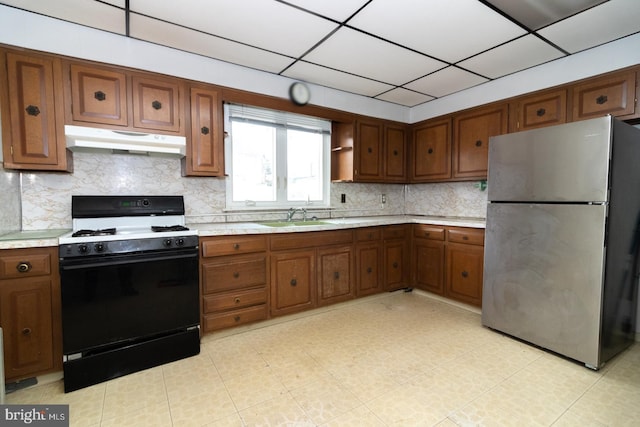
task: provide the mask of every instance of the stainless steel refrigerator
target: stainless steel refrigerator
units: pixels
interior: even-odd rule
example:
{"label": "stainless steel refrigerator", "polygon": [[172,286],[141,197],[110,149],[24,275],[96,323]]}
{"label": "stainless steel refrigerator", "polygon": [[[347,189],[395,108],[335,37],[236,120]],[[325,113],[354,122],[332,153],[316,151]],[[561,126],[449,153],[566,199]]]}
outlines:
{"label": "stainless steel refrigerator", "polygon": [[493,137],[489,145],[488,195],[482,311],[482,324],[578,361],[593,369],[599,369],[605,362],[630,345],[634,341],[637,305],[640,204],[640,130],[610,117],[595,119]]}

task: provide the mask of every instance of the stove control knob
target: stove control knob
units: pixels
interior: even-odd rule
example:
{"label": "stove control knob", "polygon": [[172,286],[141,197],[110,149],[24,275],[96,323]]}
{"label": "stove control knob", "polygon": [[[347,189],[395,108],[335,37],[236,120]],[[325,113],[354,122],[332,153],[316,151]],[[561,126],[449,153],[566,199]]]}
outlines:
{"label": "stove control knob", "polygon": [[185,242],[184,238],[177,238],[176,241],[176,246],[184,246]]}
{"label": "stove control knob", "polygon": [[85,244],[80,244],[79,243],[78,248],[79,253],[84,254],[88,253],[89,251],[89,247]]}
{"label": "stove control knob", "polygon": [[105,245],[102,243],[96,243],[94,247],[95,251],[99,253],[104,251],[105,249]]}
{"label": "stove control knob", "polygon": [[163,244],[166,247],[171,247],[173,242],[172,239],[171,239],[167,238],[169,239],[164,239]]}

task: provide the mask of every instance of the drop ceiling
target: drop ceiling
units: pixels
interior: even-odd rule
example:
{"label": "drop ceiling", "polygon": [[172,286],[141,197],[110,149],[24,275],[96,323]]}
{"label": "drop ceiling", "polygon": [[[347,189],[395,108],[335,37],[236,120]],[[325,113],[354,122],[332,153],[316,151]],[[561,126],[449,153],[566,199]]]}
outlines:
{"label": "drop ceiling", "polygon": [[411,107],[529,68],[565,57],[640,32],[640,9],[636,0],[258,0],[55,0],[0,0],[1,4],[223,61],[343,91]]}

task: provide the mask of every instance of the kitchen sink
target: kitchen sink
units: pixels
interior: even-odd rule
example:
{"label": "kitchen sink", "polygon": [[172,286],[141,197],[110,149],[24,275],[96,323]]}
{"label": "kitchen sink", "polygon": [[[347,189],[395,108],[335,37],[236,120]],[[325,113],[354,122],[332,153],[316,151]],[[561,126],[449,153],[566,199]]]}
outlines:
{"label": "kitchen sink", "polygon": [[257,223],[259,224],[271,227],[278,227],[299,226],[305,226],[322,225],[331,224],[325,221],[317,220],[309,220],[307,221],[283,221],[263,222]]}

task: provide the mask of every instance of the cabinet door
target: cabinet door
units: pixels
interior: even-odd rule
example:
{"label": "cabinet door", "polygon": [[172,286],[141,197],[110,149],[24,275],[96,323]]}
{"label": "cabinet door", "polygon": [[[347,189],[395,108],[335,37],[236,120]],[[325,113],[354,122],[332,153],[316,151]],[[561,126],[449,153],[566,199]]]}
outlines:
{"label": "cabinet door", "polygon": [[356,180],[363,181],[377,181],[381,180],[382,174],[381,168],[382,144],[382,127],[380,123],[362,122],[357,122],[356,135],[357,162],[355,170]]}
{"label": "cabinet door", "polygon": [[281,315],[306,310],[315,306],[315,251],[310,249],[305,251],[295,251],[279,253],[272,253],[271,260],[271,315]]}
{"label": "cabinet door", "polygon": [[514,132],[555,125],[567,122],[567,93],[566,89],[562,89],[533,96],[522,98],[510,104],[510,132]]}
{"label": "cabinet door", "polygon": [[114,125],[127,126],[128,122],[127,107],[126,74],[105,69],[93,68],[74,64],[70,66],[71,78],[72,110],[72,119],[76,121]]}
{"label": "cabinet door", "polygon": [[3,72],[6,68],[6,79],[2,77],[2,106],[4,167],[8,168],[61,171],[71,171],[71,162],[67,156],[64,132],[64,107],[62,86],[62,72],[60,60],[45,57],[21,55],[7,52]]}
{"label": "cabinet door", "polygon": [[382,291],[381,280],[382,250],[382,246],[380,242],[376,242],[365,244],[358,244],[356,247],[356,263],[357,285],[356,291],[358,296],[363,296],[377,293]]}
{"label": "cabinet door", "polygon": [[353,298],[354,294],[353,271],[353,251],[351,246],[343,246],[345,247],[319,249],[317,257],[318,263],[318,305],[324,305],[344,301]]}
{"label": "cabinet door", "polygon": [[406,131],[404,127],[394,126],[385,126],[384,131],[384,137],[385,154],[384,158],[385,172],[384,176],[386,182],[404,182],[406,178]]}
{"label": "cabinet door", "polygon": [[489,137],[503,134],[507,132],[508,104],[501,104],[495,106],[477,109],[459,115],[454,118],[454,133],[453,178],[460,178],[464,179],[475,178],[485,179],[487,175]]}
{"label": "cabinet door", "polygon": [[415,287],[438,294],[439,295],[444,295],[444,271],[445,255],[444,242],[435,241],[424,239],[415,239],[414,245]]}
{"label": "cabinet door", "polygon": [[52,284],[48,277],[35,277],[25,279],[0,281],[0,320],[4,335],[5,375],[8,381],[26,377],[36,373],[49,370],[54,367],[53,348],[52,298],[51,294]]}
{"label": "cabinet door", "polygon": [[414,182],[421,182],[438,181],[451,178],[451,119],[446,119],[433,122],[422,125],[413,129],[412,136],[412,153],[410,165],[410,179]]}
{"label": "cabinet door", "polygon": [[173,81],[154,79],[135,75],[132,79],[133,93],[133,113],[134,127],[179,133],[182,129],[182,117],[181,100],[182,96],[180,83]]}
{"label": "cabinet door", "polygon": [[584,82],[573,87],[572,92],[572,120],[574,121],[603,116],[609,114],[617,117],[622,116],[634,116],[637,114],[636,107],[636,71],[628,71],[620,73],[609,75]]}
{"label": "cabinet door", "polygon": [[482,300],[483,260],[484,249],[480,246],[451,243],[447,245],[446,254],[446,262],[447,274],[445,294],[448,297],[477,306],[481,306]]}
{"label": "cabinet door", "polygon": [[219,94],[217,91],[198,88],[190,88],[191,124],[190,139],[185,160],[186,170],[182,172],[186,175],[209,176],[224,176],[224,151],[223,144],[222,111]]}
{"label": "cabinet door", "polygon": [[390,240],[384,242],[384,266],[385,270],[384,274],[385,280],[385,290],[394,290],[406,287],[407,249],[406,244],[404,240]]}

